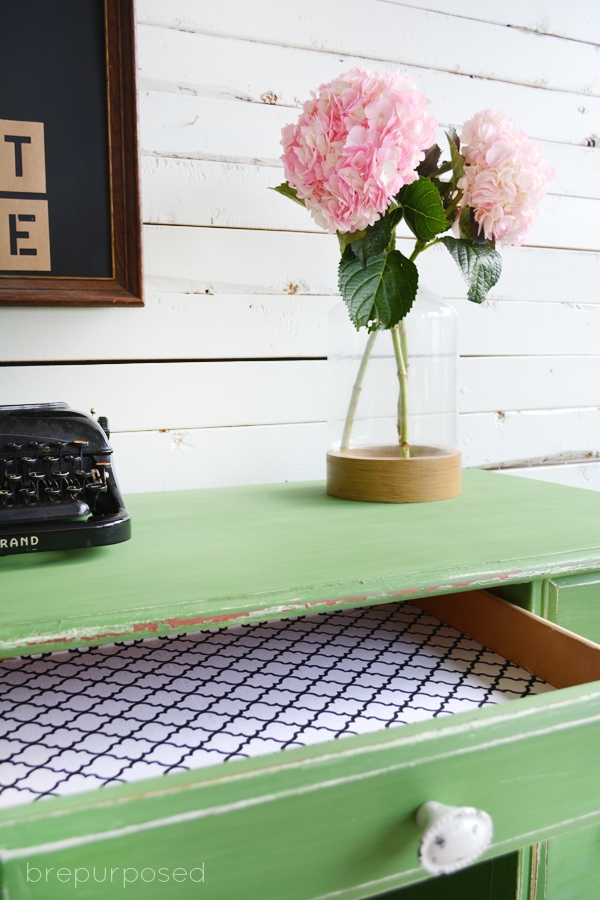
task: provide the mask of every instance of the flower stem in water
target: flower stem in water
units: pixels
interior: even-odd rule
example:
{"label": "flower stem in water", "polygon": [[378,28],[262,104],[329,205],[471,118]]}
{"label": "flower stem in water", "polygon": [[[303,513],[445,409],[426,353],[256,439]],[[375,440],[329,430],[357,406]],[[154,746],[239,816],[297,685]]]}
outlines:
{"label": "flower stem in water", "polygon": [[398,410],[397,428],[402,457],[410,459],[410,450],[408,424],[408,369],[407,365],[408,355],[405,326],[403,322],[391,329],[399,383]]}
{"label": "flower stem in water", "polygon": [[358,403],[361,392],[367,366],[377,335],[376,330],[369,334],[367,342],[352,391],[351,398],[345,422],[340,449],[341,452],[347,452],[349,448],[350,437]]}

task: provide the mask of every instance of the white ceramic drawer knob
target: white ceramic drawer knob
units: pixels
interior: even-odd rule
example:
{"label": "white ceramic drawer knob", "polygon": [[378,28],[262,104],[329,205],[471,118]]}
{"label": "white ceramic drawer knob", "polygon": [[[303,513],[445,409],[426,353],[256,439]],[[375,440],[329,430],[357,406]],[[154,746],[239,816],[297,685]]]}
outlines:
{"label": "white ceramic drawer knob", "polygon": [[485,811],[471,807],[459,807],[449,806],[433,801],[428,801],[417,810],[416,821],[423,833],[419,848],[419,857],[422,867],[428,872],[435,875],[450,874],[468,866],[482,855],[490,844],[493,834],[493,826],[492,819]]}

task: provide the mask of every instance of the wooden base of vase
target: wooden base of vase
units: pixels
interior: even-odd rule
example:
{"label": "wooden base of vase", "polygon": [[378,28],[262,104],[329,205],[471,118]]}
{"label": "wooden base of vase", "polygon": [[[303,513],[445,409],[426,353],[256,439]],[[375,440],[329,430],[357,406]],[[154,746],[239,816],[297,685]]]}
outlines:
{"label": "wooden base of vase", "polygon": [[402,458],[399,446],[381,446],[379,447],[353,448],[343,453],[331,451],[327,455],[327,493],[337,498],[360,501],[397,503],[433,501],[453,498],[461,494],[461,452],[447,448],[425,447],[412,447],[410,459]]}

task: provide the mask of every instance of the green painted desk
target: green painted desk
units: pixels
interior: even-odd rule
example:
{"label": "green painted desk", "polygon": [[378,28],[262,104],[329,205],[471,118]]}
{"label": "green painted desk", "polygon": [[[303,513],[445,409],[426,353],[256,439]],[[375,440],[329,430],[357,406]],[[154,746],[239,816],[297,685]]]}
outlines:
{"label": "green painted desk", "polygon": [[[25,864],[64,866],[101,864],[106,855],[141,868],[159,853],[191,868],[200,853],[212,875],[200,890],[183,884],[168,894],[148,885],[127,885],[131,898],[206,896],[214,900],[242,897],[270,900],[352,899],[378,895],[424,878],[415,864],[418,836],[413,812],[426,798],[487,809],[495,821],[495,839],[487,861],[457,876],[407,887],[397,895],[406,900],[457,896],[509,900],[583,900],[600,892],[591,860],[600,841],[600,682],[450,717],[264,757],[9,810],[0,814],[1,879],[5,898],[56,898],[25,883]],[[0,558],[0,656],[34,653],[298,615],[485,587],[499,590],[510,600],[598,641],[600,633],[600,494],[478,471],[466,471],[462,497],[441,503],[403,506],[348,503],[325,496],[322,484],[279,485],[133,496],[128,499],[133,521],[132,542],[107,548]],[[570,868],[576,846],[579,891],[584,880],[591,893],[569,894],[574,884]],[[106,898],[100,886],[79,887],[80,897]]]}

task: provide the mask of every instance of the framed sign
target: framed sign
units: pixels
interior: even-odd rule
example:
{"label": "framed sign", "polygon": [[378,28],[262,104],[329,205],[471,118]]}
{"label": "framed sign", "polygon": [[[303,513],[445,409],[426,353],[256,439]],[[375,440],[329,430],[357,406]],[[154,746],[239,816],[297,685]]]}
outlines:
{"label": "framed sign", "polygon": [[134,0],[0,0],[0,305],[142,305],[141,238],[136,117]]}

